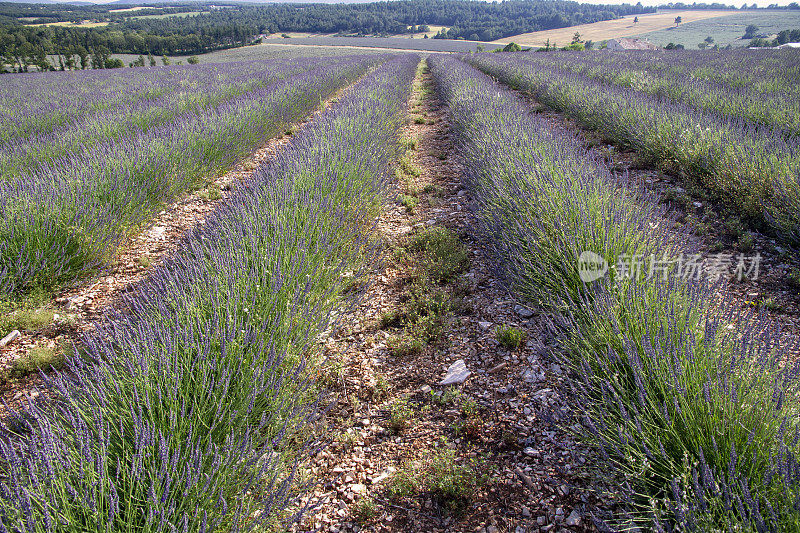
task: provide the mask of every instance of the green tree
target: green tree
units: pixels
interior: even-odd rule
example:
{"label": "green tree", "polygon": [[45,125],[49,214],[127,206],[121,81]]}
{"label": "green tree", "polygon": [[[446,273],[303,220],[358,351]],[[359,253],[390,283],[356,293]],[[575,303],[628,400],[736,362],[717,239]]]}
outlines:
{"label": "green tree", "polygon": [[157,63],[155,58],[152,53],[148,53],[148,57],[149,65],[152,67],[156,66]]}
{"label": "green tree", "polygon": [[161,59],[163,65],[167,66],[171,64],[171,62],[169,58],[165,55],[163,55]]}
{"label": "green tree", "polygon": [[676,28],[681,22],[682,24],[682,18],[681,16],[677,16],[674,20],[674,21]]}
{"label": "green tree", "polygon": [[580,43],[581,41],[581,36],[579,32],[577,31],[576,31],[573,36],[571,43],[571,44]]}
{"label": "green tree", "polygon": [[187,63],[193,65],[195,65],[199,63],[199,58],[196,56],[191,56],[187,59]]}
{"label": "green tree", "polygon": [[633,22],[635,24],[639,22],[638,16],[635,16]]}

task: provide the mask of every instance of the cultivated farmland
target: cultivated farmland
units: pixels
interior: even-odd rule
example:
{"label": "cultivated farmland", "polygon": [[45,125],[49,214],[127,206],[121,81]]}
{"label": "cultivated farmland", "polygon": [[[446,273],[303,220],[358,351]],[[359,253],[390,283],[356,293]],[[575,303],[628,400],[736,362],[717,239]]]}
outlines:
{"label": "cultivated farmland", "polygon": [[0,343],[0,532],[437,531],[800,531],[799,424],[800,288],[800,54],[790,50],[665,52],[370,53],[340,54],[110,70],[8,74],[0,77]]}

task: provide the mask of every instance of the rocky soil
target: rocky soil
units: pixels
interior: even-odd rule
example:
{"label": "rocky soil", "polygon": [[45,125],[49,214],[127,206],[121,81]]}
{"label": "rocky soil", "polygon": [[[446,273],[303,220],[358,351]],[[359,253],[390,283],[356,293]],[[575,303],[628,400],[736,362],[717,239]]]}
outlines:
{"label": "rocky soil", "polygon": [[[411,123],[406,127],[406,135],[416,140],[416,148],[408,151],[413,165],[395,184],[398,201],[386,206],[376,229],[387,245],[385,262],[371,274],[371,283],[360,303],[340,320],[336,330],[324,343],[333,404],[320,428],[332,441],[306,464],[307,474],[317,485],[308,498],[312,506],[298,531],[449,531],[516,532],[593,530],[589,513],[599,502],[589,479],[591,461],[563,427],[570,421],[557,392],[559,381],[565,377],[559,365],[548,363],[549,334],[544,318],[510,298],[490,270],[480,242],[470,233],[469,194],[460,187],[460,168],[453,152],[446,113],[433,93],[431,76],[426,72],[418,76],[410,106]],[[458,303],[440,335],[414,354],[396,349],[398,328],[386,324],[394,311],[406,304],[415,265],[395,258],[417,236],[435,227],[446,227],[459,237],[469,254],[469,266],[447,288]],[[515,327],[525,335],[519,348],[509,349],[499,343],[498,328]]]}

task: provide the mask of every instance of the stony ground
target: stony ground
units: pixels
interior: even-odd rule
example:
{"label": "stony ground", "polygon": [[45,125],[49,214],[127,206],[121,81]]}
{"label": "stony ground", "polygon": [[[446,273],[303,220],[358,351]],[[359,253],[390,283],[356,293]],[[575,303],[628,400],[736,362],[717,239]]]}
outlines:
{"label": "stony ground", "polygon": [[[397,201],[388,206],[378,222],[378,231],[387,244],[386,261],[371,275],[371,284],[359,305],[341,320],[335,332],[323,343],[335,402],[324,423],[333,441],[310,461],[306,468],[319,486],[310,497],[315,504],[298,531],[577,531],[590,529],[590,519],[583,514],[598,502],[589,489],[587,457],[555,419],[566,420],[557,391],[562,370],[548,361],[548,331],[541,316],[511,300],[491,272],[479,241],[474,240],[469,229],[473,222],[468,212],[469,195],[461,187],[459,166],[454,156],[445,111],[433,94],[430,74],[419,75],[409,109],[412,120],[404,133],[416,141],[396,185]],[[453,281],[433,288],[447,293],[455,303],[440,333],[415,352],[397,340],[410,334],[390,319],[412,299],[420,265],[403,254],[417,238],[434,228],[446,228],[459,238],[469,257],[468,265]],[[512,327],[524,336],[519,347],[510,349],[498,342],[498,329]],[[459,384],[441,385],[448,376]]]}

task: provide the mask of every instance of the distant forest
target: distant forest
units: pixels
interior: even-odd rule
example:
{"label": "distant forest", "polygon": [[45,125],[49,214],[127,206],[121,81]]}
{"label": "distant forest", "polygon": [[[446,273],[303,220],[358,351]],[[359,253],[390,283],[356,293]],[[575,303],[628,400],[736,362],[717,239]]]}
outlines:
{"label": "distant forest", "polygon": [[[489,41],[527,32],[566,27],[655,11],[640,5],[594,5],[562,0],[511,0],[493,3],[462,0],[402,0],[361,4],[274,4],[254,6],[214,4],[191,4],[155,6],[136,11],[117,11],[123,6],[96,5],[84,6],[0,3],[0,52],[6,64],[25,71],[31,64],[43,69],[49,68],[47,55],[58,55],[68,59],[66,68],[102,68],[111,53],[153,54],[160,55],[197,54],[214,50],[252,44],[263,34],[294,32],[330,33],[365,36],[413,33],[428,25],[445,26],[450,29],[438,33],[435,38]],[[105,26],[90,27],[77,25],[86,21],[109,24]],[[32,26],[32,24],[65,23],[58,26]],[[190,16],[163,17],[182,13]]]}

